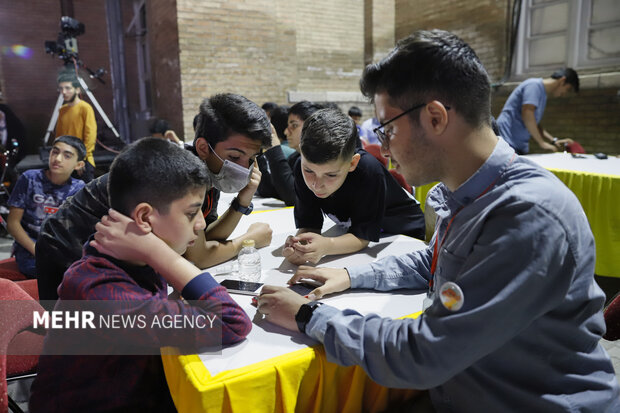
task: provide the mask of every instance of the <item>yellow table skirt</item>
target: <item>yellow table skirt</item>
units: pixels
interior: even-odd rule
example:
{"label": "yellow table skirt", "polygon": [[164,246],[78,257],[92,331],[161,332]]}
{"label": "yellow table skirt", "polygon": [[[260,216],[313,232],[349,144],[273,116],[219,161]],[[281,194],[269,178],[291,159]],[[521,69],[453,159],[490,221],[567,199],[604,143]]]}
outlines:
{"label": "yellow table skirt", "polygon": [[[571,170],[548,169],[553,173],[574,193],[581,203],[589,222],[595,239],[596,249],[596,255],[595,274],[603,276],[620,277],[620,176],[575,171]],[[415,188],[415,195],[423,209],[427,193],[436,184],[434,183]]]}
{"label": "yellow table skirt", "polygon": [[240,368],[211,375],[198,355],[161,355],[169,388],[178,412],[345,412],[380,412],[411,398],[417,394],[418,390],[386,388],[373,382],[359,366],[344,367],[328,362],[322,345],[317,345]]}

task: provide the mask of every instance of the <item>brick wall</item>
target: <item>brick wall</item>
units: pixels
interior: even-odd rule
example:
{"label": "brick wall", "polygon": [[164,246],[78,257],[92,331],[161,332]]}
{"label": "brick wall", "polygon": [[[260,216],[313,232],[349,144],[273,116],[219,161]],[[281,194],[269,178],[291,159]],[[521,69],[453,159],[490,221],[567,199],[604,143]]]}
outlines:
{"label": "brick wall", "polygon": [[[174,1],[166,0],[152,0],[147,2],[147,18],[151,67],[151,92],[153,104],[153,116],[167,120],[173,130],[183,132],[183,116],[181,78],[179,52],[179,38],[178,33],[176,5]],[[191,141],[193,134],[187,139]]]}
{"label": "brick wall", "polygon": [[[62,67],[62,61],[45,53],[44,41],[57,39],[60,20],[60,1],[31,0],[27,1],[0,1],[0,45],[3,49],[2,68],[4,98],[25,125],[29,152],[34,152],[41,144],[51,116],[58,95],[56,81],[57,73]],[[100,17],[105,15],[104,3],[84,0],[74,0],[74,17],[86,25],[85,33],[77,38],[80,58],[90,67],[95,69],[101,66],[109,70],[106,22]],[[108,115],[112,116],[112,101],[109,76],[105,86],[91,82],[95,96]],[[4,47],[13,45],[25,45],[31,54],[24,58],[9,53]]]}
{"label": "brick wall", "polygon": [[[497,82],[502,78],[506,61],[506,32],[508,5],[508,0],[437,0],[433,2],[418,0],[396,0],[396,39],[401,38],[415,30],[438,28],[454,32],[470,44],[474,49],[487,69],[492,82]],[[549,99],[542,124],[550,133],[562,137],[572,138],[580,142],[588,152],[620,153],[620,102],[618,84],[603,87],[595,82],[586,82],[582,81],[582,90],[579,95],[561,99]],[[492,114],[498,116],[505,101],[518,82],[500,88],[492,95]],[[614,71],[619,68],[606,68],[602,70],[590,69],[579,73],[586,74]],[[535,142],[530,145],[532,153],[540,151]],[[539,74],[546,77],[552,73]],[[509,79],[517,82],[521,79]]]}
{"label": "brick wall", "polygon": [[[289,103],[289,92],[359,92],[359,78],[364,66],[364,2],[357,0],[319,0],[312,2],[292,2],[285,0],[223,1],[177,0],[184,120],[186,136],[191,130],[191,122],[202,99],[214,93],[227,91],[243,94],[260,105],[267,100],[282,104]],[[339,102],[345,111],[354,102]]]}

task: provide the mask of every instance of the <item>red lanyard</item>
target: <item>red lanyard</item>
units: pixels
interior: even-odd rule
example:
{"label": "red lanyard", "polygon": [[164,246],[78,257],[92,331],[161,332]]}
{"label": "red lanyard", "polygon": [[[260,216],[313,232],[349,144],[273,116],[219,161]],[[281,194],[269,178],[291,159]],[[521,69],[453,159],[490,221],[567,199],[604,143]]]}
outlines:
{"label": "red lanyard", "polygon": [[[438,258],[438,244],[437,239],[434,245],[431,269],[431,275],[434,276],[437,264]],[[444,235],[441,240],[439,244],[439,248],[442,247],[450,228],[450,227],[456,216],[463,209],[462,205],[455,213],[452,217],[447,226]],[[498,176],[486,189],[475,198],[476,200],[482,196],[490,190],[496,183],[500,176]],[[514,153],[508,164],[509,166],[517,155]],[[433,282],[433,278],[429,283],[429,287],[432,288]]]}

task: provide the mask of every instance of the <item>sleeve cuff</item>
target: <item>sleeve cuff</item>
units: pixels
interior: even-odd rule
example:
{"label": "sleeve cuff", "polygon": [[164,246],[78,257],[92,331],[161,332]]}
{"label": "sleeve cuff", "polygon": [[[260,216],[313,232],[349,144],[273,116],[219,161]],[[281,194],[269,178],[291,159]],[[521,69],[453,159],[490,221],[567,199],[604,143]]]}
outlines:
{"label": "sleeve cuff", "polygon": [[367,265],[348,267],[345,268],[349,274],[351,286],[352,289],[373,289],[375,286],[375,279],[374,272],[371,265]]}
{"label": "sleeve cuff", "polygon": [[324,339],[325,334],[329,320],[341,311],[334,307],[327,305],[322,305],[315,309],[310,320],[306,326],[306,334],[310,337],[322,343]]}
{"label": "sleeve cuff", "polygon": [[183,289],[181,295],[187,300],[197,300],[206,292],[221,285],[213,278],[209,272],[203,272],[188,282]]}

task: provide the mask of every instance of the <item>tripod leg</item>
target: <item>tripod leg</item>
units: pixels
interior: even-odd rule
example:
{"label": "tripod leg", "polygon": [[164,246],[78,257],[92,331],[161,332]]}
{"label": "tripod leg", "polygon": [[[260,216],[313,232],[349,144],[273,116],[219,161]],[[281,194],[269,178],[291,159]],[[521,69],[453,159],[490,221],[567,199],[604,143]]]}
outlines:
{"label": "tripod leg", "polygon": [[54,131],[59,114],[59,110],[62,105],[64,100],[61,92],[59,95],[55,106],[53,110],[52,116],[45,135],[43,141],[43,146],[47,145],[50,136]]}
{"label": "tripod leg", "polygon": [[106,124],[112,131],[116,137],[120,139],[120,136],[107,116],[101,107],[93,94],[88,87],[84,80],[79,76],[78,79],[82,88],[86,93],[93,104],[102,118]]}

